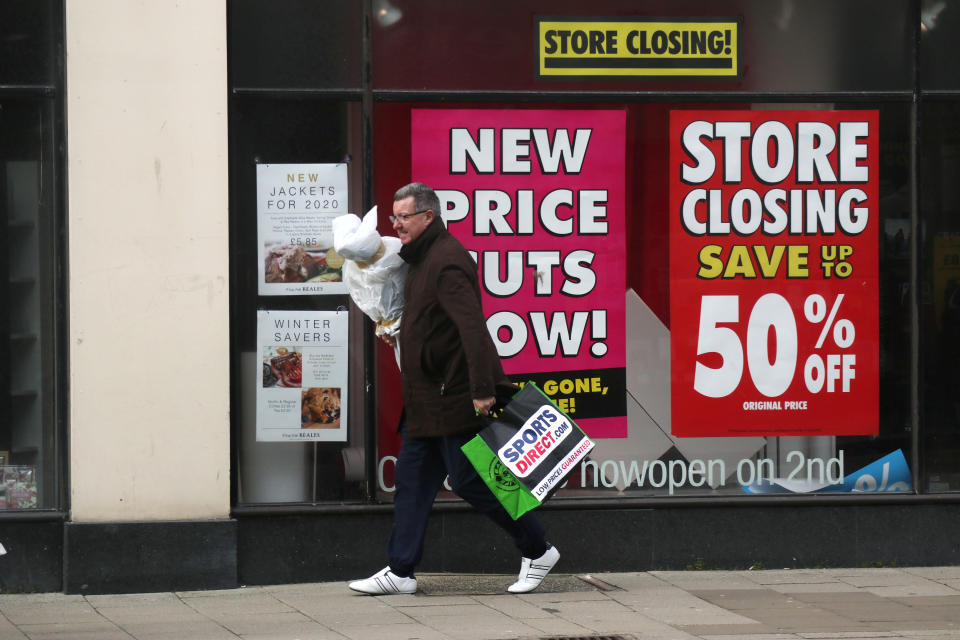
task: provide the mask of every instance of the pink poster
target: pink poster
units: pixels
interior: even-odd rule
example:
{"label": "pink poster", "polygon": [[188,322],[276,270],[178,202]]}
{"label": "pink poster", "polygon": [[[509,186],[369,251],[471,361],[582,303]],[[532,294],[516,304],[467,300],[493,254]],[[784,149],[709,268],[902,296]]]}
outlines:
{"label": "pink poster", "polygon": [[508,375],[516,382],[534,381],[593,438],[627,437],[625,374],[625,112],[617,110],[463,109],[414,109],[411,114],[411,180],[428,184],[438,192],[448,228],[477,259],[487,323]]}

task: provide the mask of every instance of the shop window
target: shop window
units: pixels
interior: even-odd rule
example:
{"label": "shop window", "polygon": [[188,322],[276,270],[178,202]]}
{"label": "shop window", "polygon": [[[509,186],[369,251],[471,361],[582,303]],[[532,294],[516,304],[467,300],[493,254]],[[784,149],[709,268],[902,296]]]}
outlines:
{"label": "shop window", "polygon": [[62,157],[58,151],[60,136],[57,59],[60,2],[15,2],[0,4],[0,432],[0,511],[61,508],[59,429],[63,369],[58,369],[64,310],[60,292],[63,232],[59,200]]}
{"label": "shop window", "polygon": [[[360,103],[351,101],[295,100],[236,96],[231,106],[231,288],[234,440],[237,458],[235,493],[237,504],[308,503],[359,501],[365,497],[364,436],[364,320],[345,292],[328,292],[340,280],[339,263],[333,258],[329,215],[312,216],[314,209],[363,214]],[[264,322],[276,322],[280,338],[264,337]],[[322,346],[333,322],[335,349]]]}
{"label": "shop window", "polygon": [[[368,3],[233,0],[227,4],[230,19],[231,141],[232,342],[236,504],[315,503],[391,498],[400,408],[399,379],[391,350],[375,342],[376,377],[371,386],[370,328],[345,295],[266,295],[259,288],[264,260],[258,206],[258,167],[346,164],[350,212],[363,214],[362,200],[370,191],[381,212],[390,209],[394,189],[423,175],[411,158],[428,156],[419,145],[414,112],[427,109],[598,110],[623,114],[623,161],[608,171],[622,171],[623,241],[624,310],[619,387],[599,404],[617,419],[558,497],[608,497],[745,496],[753,479],[783,480],[770,490],[786,495],[806,492],[821,481],[844,480],[844,491],[918,491],[914,439],[926,442],[925,425],[914,424],[911,391],[917,383],[911,357],[911,242],[916,230],[910,219],[910,105],[906,102],[767,104],[730,102],[731,95],[833,94],[913,91],[914,4],[896,1],[774,3],[752,0],[717,3],[626,2],[607,0],[591,6],[592,16],[727,16],[740,21],[744,73],[729,80],[634,80],[591,78],[586,89],[604,94],[605,103],[586,103],[583,80],[536,79],[533,41],[514,36],[533,32],[537,3],[515,2],[499,13],[440,1],[374,0]],[[757,436],[680,437],[669,430],[671,298],[668,159],[671,110],[871,110],[879,122],[872,216],[878,277],[868,304],[851,294],[846,308],[866,305],[876,325],[864,347],[876,385],[875,419],[862,436],[818,423],[809,435],[778,436],[767,431]],[[333,313],[349,308],[349,417],[345,441],[269,442],[258,435],[259,388],[285,375],[268,365],[286,363],[291,355],[264,351],[257,320],[265,312]],[[697,92],[714,103],[616,102],[613,91],[661,92]],[[450,91],[523,93],[523,104],[453,104]],[[370,74],[362,76],[362,23],[368,9],[371,45]],[[551,16],[583,16],[582,1],[551,4]],[[444,92],[442,100],[418,104],[402,102],[409,91]],[[560,396],[578,380],[538,379]],[[548,99],[559,90],[579,93],[576,104]],[[364,461],[374,448],[363,425],[376,425],[376,460]],[[361,108],[361,89],[373,89],[372,114]],[[800,321],[827,326],[827,316],[813,310]],[[647,398],[639,399],[632,375],[645,379]],[[557,346],[565,339],[548,327],[541,336]],[[375,419],[361,400],[375,389]],[[364,143],[364,116],[375,134]],[[393,233],[381,213],[380,233]],[[437,65],[436,50],[450,54]],[[284,39],[268,35],[283,28]],[[360,171],[364,158],[373,171]],[[931,483],[931,491],[951,486]]]}
{"label": "shop window", "polygon": [[[479,155],[458,170],[431,164],[430,157],[449,158],[454,154],[430,153],[417,137],[426,133],[436,145],[445,145],[452,136],[432,130],[430,122],[444,121],[476,137],[472,144],[480,149],[479,121],[510,128],[510,137],[489,137],[518,153],[495,151],[486,171],[496,173],[503,162],[513,162],[511,175],[499,175],[505,208],[483,205],[487,221],[504,213],[503,245],[511,238],[510,220],[519,225],[523,187],[514,176],[525,171],[536,203],[549,179],[537,177],[546,165],[533,160],[555,137],[523,138],[524,111],[541,109],[537,126],[580,118],[591,123],[591,145],[603,134],[603,125],[589,114],[623,115],[623,130],[594,162],[617,158],[607,175],[588,175],[587,159],[566,180],[577,185],[584,177],[593,188],[622,183],[627,304],[611,296],[605,301],[623,314],[626,384],[600,399],[588,421],[598,426],[597,446],[558,493],[557,498],[747,496],[759,493],[791,496],[826,490],[837,492],[913,492],[910,350],[910,226],[909,173],[910,112],[908,103],[859,104],[554,104],[375,104],[375,201],[381,208],[390,206],[393,191],[410,179],[440,179],[445,189],[465,194],[453,219],[457,225],[481,186]],[[743,112],[875,110],[878,123],[875,189],[870,221],[877,236],[864,244],[872,251],[862,261],[878,263],[879,279],[871,283],[873,303],[850,290],[845,303],[851,311],[869,306],[864,316],[878,327],[869,336],[865,320],[857,350],[864,359],[862,376],[876,380],[870,410],[879,417],[855,437],[837,418],[822,415],[808,430],[818,434],[777,436],[775,423],[758,435],[736,435],[736,424],[722,437],[682,437],[671,430],[671,315],[669,154],[671,147],[670,116],[673,111],[715,111],[727,109]],[[395,427],[400,413],[399,373],[385,350],[378,361],[378,497],[389,501],[398,440]],[[578,375],[605,377],[608,373],[539,376],[541,371],[524,370],[520,375],[506,358],[505,368],[521,383],[533,376],[578,421],[594,391],[589,383],[580,388]],[[614,235],[599,241],[586,235],[578,248],[603,253],[603,244],[621,241]],[[798,309],[799,320],[822,330],[826,315]],[[593,418],[609,415],[625,415],[622,432]],[[547,360],[541,363],[544,370],[566,371],[572,367]],[[780,278],[769,293],[784,293],[793,285]],[[544,213],[533,205],[530,224],[542,224]],[[555,292],[543,304],[566,305],[563,295]],[[577,219],[577,208],[569,204],[558,217]],[[474,249],[497,251],[480,236]],[[592,268],[594,276],[604,270],[599,258]],[[554,265],[554,278],[563,278],[560,263]],[[568,233],[554,222],[553,235]],[[812,343],[804,346],[803,358],[812,354]],[[500,335],[501,346],[513,337]],[[528,243],[538,243],[535,230]],[[484,304],[498,303],[488,295]]]}
{"label": "shop window", "polygon": [[919,17],[921,34],[918,79],[918,86],[925,91],[956,91],[960,86],[960,70],[954,62],[960,51],[960,47],[955,36],[960,26],[960,5],[953,1],[933,0],[921,0]]}
{"label": "shop window", "polygon": [[[443,0],[375,0],[372,20],[373,82],[376,90],[457,90],[575,92],[588,91],[776,91],[793,93],[833,91],[888,91],[913,88],[914,4],[895,0],[772,2],[765,0],[700,1],[630,0],[556,0],[547,4],[526,0],[499,4],[495,12],[485,3],[460,3]],[[663,80],[656,77],[590,77],[571,81],[561,77],[537,78],[536,18],[543,16],[558,16],[584,26],[592,20],[727,18],[740,21],[740,49],[742,72],[738,78]],[[621,52],[628,43],[618,39],[617,48]],[[442,64],[436,52],[443,52]]]}
{"label": "shop window", "polygon": [[960,401],[956,392],[960,386],[960,180],[960,102],[946,101],[923,103],[921,114],[922,127],[920,209],[923,233],[921,247],[921,286],[920,293],[922,409],[920,430],[924,489],[930,492],[960,491]]}
{"label": "shop window", "polygon": [[0,3],[0,85],[21,86],[53,86],[57,83],[58,67],[55,52],[58,42],[55,26],[59,22],[58,16],[63,10],[61,0],[10,0]]}
{"label": "shop window", "polygon": [[960,451],[960,403],[957,399],[957,390],[960,385],[960,233],[960,124],[960,104],[955,96],[960,86],[960,70],[955,63],[958,47],[956,35],[960,14],[958,3],[922,0],[920,13],[921,27],[919,85],[922,90],[931,92],[920,105],[919,183],[920,227],[924,232],[918,237],[920,284],[918,293],[920,312],[920,414],[921,487],[931,493],[960,491],[960,467],[957,462]]}
{"label": "shop window", "polygon": [[0,410],[0,471],[4,476],[0,486],[0,509],[52,508],[56,506],[56,473],[54,441],[55,397],[53,382],[54,342],[57,314],[53,298],[55,267],[51,241],[54,236],[51,192],[50,149],[43,146],[51,128],[51,105],[47,102],[0,100],[0,223],[5,231],[4,248],[7,258],[0,266],[0,334],[4,339],[0,347],[0,381],[7,392]]}
{"label": "shop window", "polygon": [[364,3],[350,0],[231,0],[227,4],[229,21],[230,73],[231,86],[238,88],[275,89],[357,89],[361,87],[362,15]]}

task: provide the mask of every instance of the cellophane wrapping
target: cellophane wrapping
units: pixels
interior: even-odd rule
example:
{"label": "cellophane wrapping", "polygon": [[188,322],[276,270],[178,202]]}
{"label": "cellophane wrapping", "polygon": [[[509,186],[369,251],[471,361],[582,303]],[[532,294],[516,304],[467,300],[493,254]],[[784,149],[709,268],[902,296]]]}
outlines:
{"label": "cellophane wrapping", "polygon": [[376,323],[376,332],[378,336],[386,334],[394,338],[399,330],[404,303],[403,288],[408,266],[399,255],[401,241],[394,237],[381,237],[376,230],[377,207],[373,207],[362,219],[352,213],[340,216],[333,221],[334,250],[346,259],[341,273],[353,302]]}

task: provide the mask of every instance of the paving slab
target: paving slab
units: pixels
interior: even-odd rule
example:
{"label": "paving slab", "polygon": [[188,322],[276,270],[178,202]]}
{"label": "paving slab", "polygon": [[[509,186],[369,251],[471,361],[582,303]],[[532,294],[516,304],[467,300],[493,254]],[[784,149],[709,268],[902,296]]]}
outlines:
{"label": "paving slab", "polygon": [[819,583],[781,583],[764,585],[769,589],[784,594],[792,595],[797,594],[818,593],[829,594],[830,597],[836,597],[836,594],[840,594],[849,593],[853,594],[861,592],[859,588],[853,585],[840,581],[830,581]]}
{"label": "paving slab", "polygon": [[11,622],[4,616],[0,614],[0,638],[7,640],[27,640],[26,636]]}
{"label": "paving slab", "polygon": [[854,588],[851,590],[837,593],[814,591],[799,591],[789,593],[790,597],[796,600],[816,604],[825,603],[829,604],[840,603],[860,603],[870,606],[886,601],[884,599],[868,591]]}
{"label": "paving slab", "polygon": [[292,612],[238,615],[219,621],[224,628],[236,634],[244,637],[253,634],[261,634],[273,631],[280,631],[285,629],[298,628],[319,624],[299,612],[293,611]]}
{"label": "paving slab", "polygon": [[406,596],[374,597],[361,595],[344,589],[346,592],[321,594],[304,594],[296,592],[273,592],[275,597],[286,605],[311,617],[335,616],[339,618],[348,618],[356,616],[367,616],[392,612],[404,603],[413,600],[416,596]]}
{"label": "paving slab", "polygon": [[411,623],[412,624],[392,625],[385,627],[363,627],[353,628],[347,627],[337,630],[351,640],[451,640],[449,635],[431,628]]}
{"label": "paving slab", "polygon": [[307,616],[331,628],[337,628],[343,626],[360,626],[402,624],[411,622],[411,617],[401,609],[387,606],[385,607],[378,607],[369,611],[357,610],[345,611],[334,607],[314,609],[309,613],[302,611]]}
{"label": "paving slab", "polygon": [[593,601],[600,602],[608,601],[610,599],[608,595],[602,592],[596,591],[587,591],[564,593],[543,593],[537,591],[530,593],[514,596],[536,605],[547,606],[551,603],[574,602],[589,602]]}
{"label": "paving slab", "polygon": [[105,620],[96,622],[27,624],[20,626],[20,631],[32,640],[75,640],[129,640],[129,636],[121,629]]}
{"label": "paving slab", "polygon": [[633,602],[628,603],[621,601],[629,606],[635,611],[654,620],[671,625],[688,625],[692,619],[696,625],[731,625],[750,624],[754,621],[744,616],[710,604],[702,601],[698,604],[677,603],[673,605],[644,605]]}
{"label": "paving slab", "polygon": [[162,605],[182,605],[182,600],[177,594],[168,592],[158,592],[156,593],[118,594],[77,596],[77,601],[84,601],[94,607],[99,608],[104,606],[117,607],[157,606]]}
{"label": "paving slab", "polygon": [[868,625],[876,629],[896,631],[901,634],[921,634],[925,633],[929,634],[935,632],[938,634],[949,633],[955,634],[960,638],[960,624],[939,619],[915,621],[914,620],[871,622]]}
{"label": "paving slab", "polygon": [[14,625],[35,624],[84,624],[100,620],[100,616],[92,606],[85,602],[72,600],[61,603],[53,601],[38,603],[31,602],[19,607],[17,606],[6,605],[0,610]]}
{"label": "paving slab", "polygon": [[194,629],[175,629],[168,631],[162,631],[147,635],[142,633],[130,634],[128,638],[136,638],[136,640],[184,640],[188,638],[191,640],[240,640],[239,636],[221,628],[201,629]]}
{"label": "paving slab", "polygon": [[727,610],[752,609],[762,607],[783,609],[788,608],[805,608],[803,601],[786,594],[767,589],[735,590],[717,589],[713,590],[698,590],[691,592],[697,597]]}
{"label": "paving slab", "polygon": [[575,624],[589,629],[596,633],[624,633],[653,632],[666,633],[670,626],[648,617],[614,601],[600,602],[580,601],[558,603],[554,605],[556,615]]}
{"label": "paving slab", "polygon": [[847,568],[817,569],[810,569],[810,571],[822,571],[825,575],[840,576],[848,576],[871,577],[875,578],[885,576],[898,576],[903,574],[905,570],[898,568],[862,567],[858,568],[848,567]]}
{"label": "paving slab", "polygon": [[342,595],[345,593],[350,593],[347,588],[348,582],[325,582],[321,583],[299,583],[289,584],[267,585],[258,588],[269,593],[281,594],[296,593],[306,595]]}
{"label": "paving slab", "polygon": [[183,603],[196,611],[213,618],[223,618],[235,615],[282,613],[294,611],[294,609],[268,592],[259,591],[255,593],[245,593],[237,595],[225,595],[214,597],[182,596]]}
{"label": "paving slab", "polygon": [[828,573],[816,570],[790,569],[786,570],[772,570],[743,572],[741,577],[757,584],[765,585],[786,584],[819,584],[840,582],[838,578]]}
{"label": "paving slab", "polygon": [[477,605],[477,598],[472,596],[448,595],[430,595],[417,593],[416,595],[406,598],[397,597],[391,604],[393,607],[402,609],[405,607],[433,607],[439,609],[465,605]]}
{"label": "paving slab", "polygon": [[537,606],[512,595],[494,595],[492,596],[476,596],[472,599],[478,603],[504,614],[520,620],[528,621],[532,619],[549,619],[554,615],[546,611],[543,607]]}
{"label": "paving slab", "polygon": [[537,630],[538,635],[548,635],[555,638],[577,638],[586,637],[592,634],[591,630],[568,620],[553,616],[545,618],[526,618],[522,621],[529,626]]}
{"label": "paving slab", "polygon": [[98,609],[98,614],[117,625],[122,625],[130,623],[143,623],[147,622],[191,624],[208,620],[208,617],[186,607],[179,609],[160,609],[140,608],[134,609],[126,608],[110,608]]}
{"label": "paving slab", "polygon": [[951,595],[933,596],[913,596],[900,598],[894,597],[888,599],[908,606],[929,607],[946,606],[960,608],[960,593],[955,592]]}
{"label": "paving slab", "polygon": [[514,595],[503,592],[515,577],[510,575],[423,574],[420,594],[368,597],[348,591],[346,582],[244,587],[224,590],[112,595],[0,594],[0,640],[340,640],[532,640],[618,636],[631,640],[778,640],[868,638],[960,638],[960,567],[740,571],[634,572],[551,576],[536,593]]}
{"label": "paving slab", "polygon": [[757,583],[745,577],[739,572],[722,571],[718,572],[708,571],[653,571],[650,575],[683,589],[689,590],[708,589],[757,589]]}
{"label": "paving slab", "polygon": [[487,608],[486,612],[478,612],[466,614],[459,616],[434,616],[421,620],[422,624],[443,634],[447,637],[466,640],[481,637],[493,639],[519,638],[538,635],[538,629],[529,625],[526,621],[519,621],[504,615],[496,615]]}
{"label": "paving slab", "polygon": [[941,566],[939,567],[908,567],[903,569],[904,572],[935,580],[946,579],[956,579],[960,580],[960,566]]}
{"label": "paving slab", "polygon": [[[749,640],[798,640],[800,636],[793,634],[771,633],[765,632],[754,634],[747,631],[743,631],[744,636],[736,635],[737,638],[744,637],[749,638]],[[698,636],[704,640],[732,640],[732,634],[738,632],[724,633],[722,629],[719,634],[711,634],[708,630]]]}
{"label": "paving slab", "polygon": [[800,634],[804,638],[809,638],[812,640],[829,638],[830,639],[865,638],[889,638],[898,636],[899,634],[891,632],[869,631],[857,631],[855,632],[821,633],[819,632]]}
{"label": "paving slab", "polygon": [[279,630],[261,633],[256,633],[243,636],[242,640],[344,640],[344,635],[333,631],[320,627],[316,628],[295,628]]}
{"label": "paving slab", "polygon": [[874,574],[841,576],[840,580],[847,583],[861,588],[868,587],[886,587],[924,584],[930,582],[925,578],[900,571],[896,573],[880,573]]}
{"label": "paving slab", "polygon": [[509,619],[511,617],[499,612],[495,611],[477,602],[471,602],[471,604],[462,604],[446,606],[404,606],[401,613],[415,620],[426,620],[441,617],[455,617],[464,619],[475,618],[486,615],[492,619],[501,618]]}
{"label": "paving slab", "polygon": [[914,583],[901,585],[883,586],[871,586],[865,588],[870,592],[885,598],[910,597],[937,596],[948,596],[958,593],[955,589],[937,582],[928,580],[921,583]]}
{"label": "paving slab", "polygon": [[[663,586],[665,581],[651,572],[616,573],[606,572],[594,573],[578,574],[577,577],[581,580],[593,584],[608,585],[617,588],[639,588],[648,587],[655,588]],[[606,590],[602,588],[599,590]]]}
{"label": "paving slab", "polygon": [[935,620],[942,620],[937,613],[924,608],[916,608],[904,606],[894,602],[883,602],[872,606],[857,603],[853,604],[838,603],[832,606],[823,605],[823,608],[844,617],[862,622],[924,621]]}

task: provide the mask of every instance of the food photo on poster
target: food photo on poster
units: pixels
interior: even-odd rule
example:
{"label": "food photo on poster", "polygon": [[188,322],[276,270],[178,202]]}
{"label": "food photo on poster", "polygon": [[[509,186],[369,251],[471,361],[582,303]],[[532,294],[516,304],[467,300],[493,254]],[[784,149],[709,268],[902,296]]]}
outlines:
{"label": "food photo on poster", "polygon": [[294,348],[283,346],[268,346],[264,348],[263,367],[264,378],[263,383],[264,388],[279,386],[280,387],[300,388],[302,379],[302,354]]}

